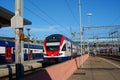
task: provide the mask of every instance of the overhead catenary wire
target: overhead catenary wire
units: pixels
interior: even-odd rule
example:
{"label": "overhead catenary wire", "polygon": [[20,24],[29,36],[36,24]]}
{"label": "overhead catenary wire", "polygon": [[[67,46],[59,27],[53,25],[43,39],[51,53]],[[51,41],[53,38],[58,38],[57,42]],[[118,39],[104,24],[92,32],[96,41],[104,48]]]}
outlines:
{"label": "overhead catenary wire", "polygon": [[118,17],[114,19],[114,20],[111,24],[111,25],[115,23],[116,21],[120,20],[120,14]]}
{"label": "overhead catenary wire", "polygon": [[79,22],[76,18],[71,8],[71,6],[70,6],[68,1],[66,0],[64,1],[66,2],[68,9],[69,9],[72,16],[77,25],[79,26]]}
{"label": "overhead catenary wire", "polygon": [[[71,16],[72,16],[74,21],[78,26],[80,26],[79,19],[77,21],[78,16],[77,19],[75,15],[69,2],[69,0],[65,0],[65,2],[71,14]],[[80,28],[80,27],[77,29],[79,30]],[[76,5],[78,4],[77,2]],[[80,33],[79,31],[78,33]],[[76,32],[75,34],[77,34]],[[77,7],[76,6],[76,8],[77,8]],[[79,12],[79,11],[78,10],[78,12]]]}
{"label": "overhead catenary wire", "polygon": [[[24,6],[24,8],[30,12],[31,13],[38,17],[45,22],[50,25],[54,25],[52,24],[45,19],[43,18],[35,12],[28,8]],[[64,33],[64,32],[55,27],[55,29],[61,32],[62,33]],[[66,34],[67,33],[65,33],[65,34]]]}
{"label": "overhead catenary wire", "polygon": [[[42,13],[46,16],[56,24],[62,27],[64,27],[65,32],[67,30],[68,30],[66,27],[60,24],[54,19],[50,16],[43,10],[37,5],[32,1],[30,0],[28,2],[32,5],[37,9],[38,9],[40,13]],[[60,31],[60,30],[58,31],[62,32],[64,31]],[[55,29],[59,30],[57,28]]]}
{"label": "overhead catenary wire", "polygon": [[24,8],[33,14],[38,17],[45,22],[50,25],[54,25],[52,24],[45,19],[43,18],[35,12],[28,8],[24,6]]}

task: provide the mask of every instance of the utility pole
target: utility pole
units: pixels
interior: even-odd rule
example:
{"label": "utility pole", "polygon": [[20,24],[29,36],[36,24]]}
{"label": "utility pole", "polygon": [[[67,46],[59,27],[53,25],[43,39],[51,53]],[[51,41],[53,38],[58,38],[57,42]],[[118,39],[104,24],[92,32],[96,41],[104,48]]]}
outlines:
{"label": "utility pole", "polygon": [[16,71],[16,78],[17,80],[24,75],[24,70],[23,63],[24,59],[23,48],[24,39],[23,26],[23,0],[15,0],[15,17],[14,15],[11,19],[11,27],[15,29],[15,57]]}
{"label": "utility pole", "polygon": [[71,41],[73,38],[72,33],[72,29],[70,25],[70,37]]}
{"label": "utility pole", "polygon": [[81,8],[82,10],[80,0],[78,0],[79,12],[80,25],[80,37],[81,49],[80,51],[81,55],[81,64],[82,62],[81,68],[83,65],[83,58],[82,57],[83,51],[82,48],[83,50],[82,44],[83,46],[83,33],[82,20],[81,10],[82,12]]}
{"label": "utility pole", "polygon": [[[90,18],[92,15],[92,13],[87,13],[88,19],[88,27],[92,26],[91,25],[90,22]],[[90,53],[89,42],[88,40],[88,55]]]}

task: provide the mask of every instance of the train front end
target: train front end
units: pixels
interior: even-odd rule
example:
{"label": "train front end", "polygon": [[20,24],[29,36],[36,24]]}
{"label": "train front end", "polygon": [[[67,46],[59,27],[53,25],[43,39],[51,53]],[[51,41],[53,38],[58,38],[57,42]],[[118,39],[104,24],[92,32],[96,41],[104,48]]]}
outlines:
{"label": "train front end", "polygon": [[47,62],[45,61],[49,62],[54,61],[58,61],[63,58],[65,57],[65,52],[64,48],[65,42],[65,37],[61,35],[57,34],[52,34],[54,35],[51,35],[45,38],[44,43],[44,61]]}

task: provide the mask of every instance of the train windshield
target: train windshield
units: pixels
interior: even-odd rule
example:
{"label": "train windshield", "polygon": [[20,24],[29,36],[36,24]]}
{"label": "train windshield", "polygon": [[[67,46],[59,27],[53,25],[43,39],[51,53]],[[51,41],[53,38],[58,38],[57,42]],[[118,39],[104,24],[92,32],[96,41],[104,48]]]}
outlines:
{"label": "train windshield", "polygon": [[49,42],[47,43],[46,44],[46,49],[49,51],[55,51],[59,49],[60,42]]}
{"label": "train windshield", "polygon": [[59,46],[47,46],[47,51],[57,51],[59,48]]}

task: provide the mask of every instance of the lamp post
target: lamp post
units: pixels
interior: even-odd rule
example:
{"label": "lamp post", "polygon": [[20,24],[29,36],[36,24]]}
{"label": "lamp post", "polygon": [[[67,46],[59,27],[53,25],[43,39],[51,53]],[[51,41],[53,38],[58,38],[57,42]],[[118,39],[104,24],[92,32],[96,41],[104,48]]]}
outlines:
{"label": "lamp post", "polygon": [[32,29],[28,28],[26,29],[28,32],[28,59],[29,61],[30,50],[29,46],[30,47],[29,41],[30,39],[30,30]]}
{"label": "lamp post", "polygon": [[82,59],[83,49],[82,51],[83,47],[82,44],[83,46],[83,33],[82,20],[81,10],[82,12],[81,7],[81,5],[80,0],[78,0],[78,4],[79,12],[80,25],[80,38],[81,50],[80,49],[81,57],[81,63],[82,63],[81,67],[83,67],[83,57]]}
{"label": "lamp post", "polygon": [[[91,25],[90,22],[90,18],[92,15],[92,13],[87,13],[88,19],[88,27],[92,26]],[[88,45],[88,54],[90,51],[90,49]],[[89,41],[88,44],[89,46]]]}
{"label": "lamp post", "polygon": [[90,18],[92,15],[92,13],[87,13],[88,19],[88,25],[90,28]]}
{"label": "lamp post", "polygon": [[78,0],[79,12],[80,25],[80,36],[81,48],[81,56],[82,54],[82,23],[81,19],[82,21],[81,14],[81,7],[80,0]]}
{"label": "lamp post", "polygon": [[91,25],[90,17],[92,16],[92,13],[87,13],[88,19],[88,27],[92,26]]}

